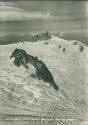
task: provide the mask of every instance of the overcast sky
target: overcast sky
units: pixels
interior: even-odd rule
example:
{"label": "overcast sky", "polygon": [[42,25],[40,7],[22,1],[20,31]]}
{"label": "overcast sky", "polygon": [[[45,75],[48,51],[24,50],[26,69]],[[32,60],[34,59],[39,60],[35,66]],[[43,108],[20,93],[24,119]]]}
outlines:
{"label": "overcast sky", "polygon": [[[17,21],[24,20],[22,21],[27,20],[33,20],[42,19],[43,20],[51,18],[50,17],[50,13],[48,12],[43,12],[36,10],[38,9],[34,10],[31,10],[31,6],[29,9],[28,6],[23,2],[0,2],[0,20],[1,22],[12,21]],[[26,3],[28,3],[27,1]]]}
{"label": "overcast sky", "polygon": [[[86,32],[88,29],[88,2],[86,1],[48,1],[22,1],[12,0],[10,1],[1,1],[0,4],[0,32],[5,31],[7,32],[10,31],[12,32],[17,30],[18,31],[37,31],[45,30],[67,32]],[[6,23],[9,22],[8,24]],[[19,24],[17,23],[20,22]]]}

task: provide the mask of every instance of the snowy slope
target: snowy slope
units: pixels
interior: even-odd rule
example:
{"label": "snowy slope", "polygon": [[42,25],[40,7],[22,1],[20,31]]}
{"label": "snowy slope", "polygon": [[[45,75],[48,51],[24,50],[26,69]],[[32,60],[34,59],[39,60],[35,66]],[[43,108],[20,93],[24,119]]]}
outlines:
{"label": "snowy slope", "polygon": [[[0,47],[0,113],[3,114],[7,114],[20,113],[36,115],[49,118],[55,118],[59,119],[63,118],[87,118],[88,108],[88,96],[87,98],[88,92],[88,47],[83,44],[79,42],[78,43],[77,45],[73,45],[75,41],[68,41],[52,36],[51,40],[48,40],[48,44],[44,44],[45,42],[46,41],[41,41],[33,43],[31,42],[18,43],[14,44],[2,45]],[[35,68],[31,65],[29,63],[29,69],[25,69],[23,66],[17,67],[13,64],[13,59],[10,60],[10,57],[11,53],[16,49],[14,48],[19,48],[23,49],[28,53],[34,56],[38,56],[39,59],[43,60],[46,65],[51,72],[54,78],[56,83],[59,87],[59,91],[58,92],[52,88],[49,84],[43,81],[36,78],[32,78],[30,74],[35,73]],[[80,45],[84,46],[84,49],[82,53],[81,53],[79,49]],[[65,52],[63,52],[63,48],[65,48]],[[61,48],[58,48],[60,44]]]}

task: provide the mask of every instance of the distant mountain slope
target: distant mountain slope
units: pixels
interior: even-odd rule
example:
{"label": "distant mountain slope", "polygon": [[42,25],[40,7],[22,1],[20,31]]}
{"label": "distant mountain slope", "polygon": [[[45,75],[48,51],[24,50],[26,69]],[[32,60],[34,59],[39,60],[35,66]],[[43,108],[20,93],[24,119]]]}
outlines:
{"label": "distant mountain slope", "polygon": [[[48,39],[48,44],[44,44],[45,42],[46,41],[41,41],[33,43],[31,42],[18,43],[14,44],[4,45],[0,45],[0,108],[0,113],[3,114],[15,114],[13,113],[22,114],[24,111],[24,114],[32,115],[36,115],[40,117],[45,117],[53,119],[53,118],[60,119],[83,119],[83,118],[87,119],[88,107],[88,99],[87,95],[88,83],[88,47],[83,44],[79,42],[75,45],[74,46],[74,41],[69,41],[59,38],[52,36],[52,37],[49,41]],[[28,53],[34,56],[36,56],[44,62],[52,74],[56,82],[60,89],[56,91],[47,83],[43,81],[36,78],[32,78],[30,75],[35,72],[35,68],[30,64],[29,65],[29,69],[25,69],[23,66],[17,67],[13,64],[13,60],[14,59],[10,60],[10,56],[15,49],[15,48],[24,49]],[[81,47],[79,46],[84,46],[84,50],[81,52],[79,48]],[[62,50],[65,48],[65,51]]]}
{"label": "distant mountain slope", "polygon": [[68,40],[76,40],[86,44],[87,46],[88,44],[88,34],[86,33],[66,33],[63,32],[59,33],[54,33],[55,36],[61,38]]}
{"label": "distant mountain slope", "polygon": [[31,33],[25,34],[9,34],[2,36],[0,36],[0,45],[10,44],[17,43],[20,41],[21,42],[27,41],[27,42],[31,41],[29,42],[35,42],[45,40],[47,40],[51,38],[51,34],[47,31],[46,32],[37,34],[29,34]]}

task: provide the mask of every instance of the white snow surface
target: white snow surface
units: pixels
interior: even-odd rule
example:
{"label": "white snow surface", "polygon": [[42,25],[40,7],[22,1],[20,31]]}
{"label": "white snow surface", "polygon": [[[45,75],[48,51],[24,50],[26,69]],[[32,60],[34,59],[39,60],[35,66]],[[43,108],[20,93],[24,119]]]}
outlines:
{"label": "white snow surface", "polygon": [[[79,41],[77,45],[73,45],[73,41],[69,41],[59,38],[52,36],[52,37],[49,41],[48,39],[48,44],[44,44],[45,41],[32,42],[28,42],[24,41],[24,44],[20,42],[15,44],[1,45],[0,46],[0,113],[20,113],[20,114],[24,112],[24,114],[35,114],[39,116],[46,116],[52,118],[52,117],[59,118],[86,118],[87,120],[88,108],[88,56],[88,47]],[[13,64],[14,59],[10,59],[10,57],[12,53],[16,48],[23,49],[29,54],[33,55],[31,56],[36,56],[45,63],[49,70],[52,74],[54,78],[56,83],[59,87],[59,91],[54,90],[54,89],[50,84],[36,78],[32,78],[29,74],[35,73],[35,69],[31,64],[27,64],[29,65],[29,69],[24,69],[26,68],[22,66],[18,67]],[[79,47],[80,45],[84,46],[84,48],[83,52],[80,52]],[[63,52],[63,48],[65,48],[65,52]],[[60,44],[61,48],[58,48]]]}

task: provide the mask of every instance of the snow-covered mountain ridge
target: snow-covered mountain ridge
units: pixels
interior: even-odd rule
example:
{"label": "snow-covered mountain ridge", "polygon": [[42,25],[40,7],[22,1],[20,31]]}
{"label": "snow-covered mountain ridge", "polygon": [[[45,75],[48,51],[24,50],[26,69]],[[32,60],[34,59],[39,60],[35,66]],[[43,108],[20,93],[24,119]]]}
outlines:
{"label": "snow-covered mountain ridge", "polygon": [[[0,59],[1,57],[0,64],[0,107],[2,107],[0,112],[6,114],[6,110],[9,113],[20,113],[31,114],[35,114],[39,116],[46,116],[52,118],[80,118],[87,117],[88,109],[88,99],[87,95],[88,83],[88,47],[83,44],[84,43],[78,42],[75,46],[74,43],[76,41],[71,41],[63,40],[63,39],[52,36],[51,40],[47,40],[47,45],[46,43],[45,45],[46,41],[40,41],[32,43],[33,42],[28,42],[24,41],[24,43],[20,43],[4,45],[0,45]],[[16,48],[23,49],[28,53],[34,56],[36,56],[44,62],[52,74],[54,78],[56,83],[59,87],[59,91],[58,92],[53,89],[49,84],[44,82],[43,80],[39,80],[36,78],[32,78],[30,75],[35,72],[35,68],[30,64],[27,65],[29,65],[29,69],[25,69],[23,66],[17,67],[13,64],[13,59],[9,60],[12,53]],[[81,52],[79,48],[81,47],[79,46],[83,46],[84,50]],[[65,51],[62,50],[65,48]],[[15,112],[14,112],[14,108],[15,108]]]}

